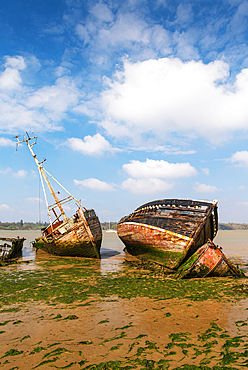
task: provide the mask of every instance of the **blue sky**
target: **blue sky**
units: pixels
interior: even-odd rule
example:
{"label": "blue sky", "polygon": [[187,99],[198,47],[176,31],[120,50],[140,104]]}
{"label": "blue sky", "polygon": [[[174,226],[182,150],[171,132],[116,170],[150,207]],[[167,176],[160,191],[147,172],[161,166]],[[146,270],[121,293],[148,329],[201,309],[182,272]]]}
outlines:
{"label": "blue sky", "polygon": [[[27,130],[38,136],[38,143],[33,147],[39,160],[46,158],[45,168],[88,208],[94,208],[102,221],[116,221],[145,202],[165,198],[219,199],[219,218],[221,222],[248,222],[248,197],[247,193],[248,147],[248,1],[234,0],[212,1],[138,0],[122,1],[38,0],[34,1],[2,0],[0,8],[0,221],[47,221],[48,217],[35,163],[26,146],[19,146],[16,154],[14,135],[20,135],[20,141]],[[69,215],[73,212],[74,204],[65,208]]]}

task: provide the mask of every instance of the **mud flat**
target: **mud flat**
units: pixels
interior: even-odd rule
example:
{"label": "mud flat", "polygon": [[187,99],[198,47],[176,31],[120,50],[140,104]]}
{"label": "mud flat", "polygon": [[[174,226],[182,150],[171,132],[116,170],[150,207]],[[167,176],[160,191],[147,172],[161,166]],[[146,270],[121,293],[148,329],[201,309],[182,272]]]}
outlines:
{"label": "mud flat", "polygon": [[[43,253],[35,255],[35,260],[30,263],[25,262],[0,269],[0,369],[12,370],[17,369],[166,369],[239,369],[248,366],[248,279],[214,278],[181,280],[145,265],[124,253],[115,236],[110,235],[107,244],[103,245],[102,261],[80,258],[52,257]],[[247,275],[246,261],[239,258],[240,266]]]}

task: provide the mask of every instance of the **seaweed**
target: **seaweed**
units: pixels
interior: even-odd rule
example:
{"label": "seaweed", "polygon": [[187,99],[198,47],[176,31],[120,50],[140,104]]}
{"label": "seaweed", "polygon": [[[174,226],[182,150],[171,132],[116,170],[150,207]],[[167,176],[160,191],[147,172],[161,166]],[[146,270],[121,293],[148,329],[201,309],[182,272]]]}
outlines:
{"label": "seaweed", "polygon": [[11,349],[5,353],[1,358],[7,357],[10,356],[14,356],[19,355],[23,353],[23,351],[19,351],[15,349]]}

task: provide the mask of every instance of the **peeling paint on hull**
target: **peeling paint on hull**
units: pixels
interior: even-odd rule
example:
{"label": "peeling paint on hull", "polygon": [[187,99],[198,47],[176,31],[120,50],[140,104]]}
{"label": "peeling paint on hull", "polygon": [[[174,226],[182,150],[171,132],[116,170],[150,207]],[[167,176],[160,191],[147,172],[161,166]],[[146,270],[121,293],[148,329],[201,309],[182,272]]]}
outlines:
{"label": "peeling paint on hull", "polygon": [[217,246],[210,240],[195,252],[195,254],[178,269],[177,276],[179,278],[195,278],[229,276],[234,276],[241,277],[245,275],[240,270],[230,262],[218,246]]}
{"label": "peeling paint on hull", "polygon": [[117,231],[118,235],[125,245],[128,252],[133,255],[155,261],[162,264],[166,267],[172,269],[178,268],[184,259],[188,258],[209,239],[213,240],[214,236],[216,235],[218,222],[217,217],[217,202],[210,202],[189,200],[171,199],[164,199],[145,204],[137,209],[130,215],[125,217],[120,220],[117,226]]}
{"label": "peeling paint on hull", "polygon": [[35,241],[32,245],[37,249],[42,249],[54,255],[67,256],[72,256],[94,258],[100,258],[100,251],[102,239],[102,229],[98,218],[93,210],[83,211],[82,209],[78,209],[77,214],[72,217],[67,223],[62,223],[49,234],[49,228],[43,231],[43,236]]}

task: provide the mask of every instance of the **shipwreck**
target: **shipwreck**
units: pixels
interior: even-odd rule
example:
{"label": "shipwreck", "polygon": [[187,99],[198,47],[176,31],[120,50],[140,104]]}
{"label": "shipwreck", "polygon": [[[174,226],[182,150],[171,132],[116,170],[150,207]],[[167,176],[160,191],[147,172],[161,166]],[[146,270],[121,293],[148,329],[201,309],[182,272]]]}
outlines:
{"label": "shipwreck", "polygon": [[14,238],[8,238],[0,237],[0,265],[11,263],[14,259],[21,257],[22,253],[23,243],[25,239],[26,238],[18,238],[20,237]]}
{"label": "shipwreck", "polygon": [[[17,145],[21,143],[26,143],[37,165],[40,177],[45,199],[50,223],[48,227],[42,229],[42,236],[34,241],[33,245],[37,250],[41,249],[53,255],[85,257],[94,258],[100,258],[100,251],[102,239],[102,230],[98,217],[93,209],[87,209],[72,195],[45,169],[42,164],[45,161],[39,162],[32,148],[36,142],[37,136],[31,137],[27,134],[21,142],[18,136],[16,137],[17,141]],[[72,201],[75,201],[78,208],[74,215],[70,217],[66,216],[63,206],[67,203]],[[49,178],[53,179],[68,195],[66,198],[59,200],[59,199],[50,182]],[[45,182],[54,199],[54,203],[48,206],[48,202],[44,182]]]}
{"label": "shipwreck", "polygon": [[218,229],[218,221],[217,200],[212,201],[203,201],[184,199],[163,199],[150,202],[143,205],[138,208],[131,214],[122,218],[117,225],[117,232],[119,237],[124,243],[126,251],[131,254],[140,258],[159,263],[168,268],[175,270],[185,261],[190,257],[203,245],[209,240],[213,240],[217,233]]}
{"label": "shipwreck", "polygon": [[222,251],[221,247],[217,246],[211,240],[207,240],[209,241],[201,247],[185,262],[178,269],[176,277],[179,278],[193,278],[216,277],[232,276],[239,277],[245,277],[244,273],[237,267],[226,257]]}

